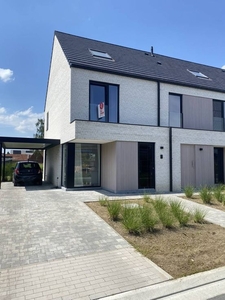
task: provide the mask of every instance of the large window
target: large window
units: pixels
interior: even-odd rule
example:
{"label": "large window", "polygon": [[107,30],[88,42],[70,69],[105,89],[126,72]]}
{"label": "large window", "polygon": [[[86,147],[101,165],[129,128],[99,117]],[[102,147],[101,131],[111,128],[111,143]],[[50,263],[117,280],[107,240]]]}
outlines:
{"label": "large window", "polygon": [[170,94],[169,97],[169,126],[174,127],[182,127],[182,106],[181,95]]}
{"label": "large window", "polygon": [[117,85],[106,84],[102,83],[91,82],[90,85],[90,120],[104,122],[109,122],[118,123],[118,107],[119,89]]}
{"label": "large window", "polygon": [[75,156],[74,179],[74,187],[83,187],[96,186],[100,186],[100,145],[94,144],[75,144]]}
{"label": "large window", "polygon": [[220,131],[224,131],[224,107],[225,103],[223,101],[213,100],[213,129],[216,130]]}

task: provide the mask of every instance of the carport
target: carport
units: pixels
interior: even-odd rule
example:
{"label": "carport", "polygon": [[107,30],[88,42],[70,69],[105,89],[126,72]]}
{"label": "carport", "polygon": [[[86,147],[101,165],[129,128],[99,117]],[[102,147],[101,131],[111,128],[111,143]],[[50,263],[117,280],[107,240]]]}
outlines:
{"label": "carport", "polygon": [[[58,145],[60,144],[60,140],[56,139],[48,139],[30,138],[10,137],[0,137],[0,151],[1,155],[0,166],[0,189],[1,187],[1,178],[5,178],[5,161],[6,163],[5,156],[6,152],[5,154],[6,149],[19,149],[40,150],[45,150]],[[45,161],[46,157],[44,157],[44,163],[45,165]],[[3,163],[3,168],[2,166]]]}

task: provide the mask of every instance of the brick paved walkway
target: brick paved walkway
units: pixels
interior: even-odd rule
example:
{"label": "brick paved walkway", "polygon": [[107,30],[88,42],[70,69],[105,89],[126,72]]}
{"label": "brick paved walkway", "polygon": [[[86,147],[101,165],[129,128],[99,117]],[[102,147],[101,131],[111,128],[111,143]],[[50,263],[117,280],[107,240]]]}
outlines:
{"label": "brick paved walkway", "polygon": [[47,186],[39,187],[15,187],[10,183],[3,183],[0,193],[0,299],[10,300],[47,299],[71,299],[97,299],[105,296],[136,289],[167,280],[171,277],[147,259],[138,253],[118,234],[82,202],[88,197],[92,200],[97,200],[100,194],[96,192],[65,192],[59,189],[51,189]]}

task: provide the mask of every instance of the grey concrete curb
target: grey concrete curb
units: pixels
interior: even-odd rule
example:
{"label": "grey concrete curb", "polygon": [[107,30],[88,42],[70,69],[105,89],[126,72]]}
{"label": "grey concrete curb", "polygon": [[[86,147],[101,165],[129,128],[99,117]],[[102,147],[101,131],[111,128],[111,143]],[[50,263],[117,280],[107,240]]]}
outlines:
{"label": "grey concrete curb", "polygon": [[[186,292],[190,292],[190,294],[195,290],[199,289],[201,294],[202,289],[207,285],[220,282],[223,283],[223,290],[224,292],[225,280],[225,267],[220,267],[222,268],[215,269],[208,271],[173,280],[168,281],[157,284],[136,290],[131,291],[119,294],[112,296],[100,298],[106,300],[117,300],[121,299],[126,300],[145,300],[168,299],[172,299],[174,295],[179,297],[176,299],[188,299],[182,297],[182,294]],[[191,299],[205,299],[207,298],[202,298],[188,298]],[[211,292],[213,297],[215,294],[215,290]],[[209,297],[212,296],[208,294]]]}

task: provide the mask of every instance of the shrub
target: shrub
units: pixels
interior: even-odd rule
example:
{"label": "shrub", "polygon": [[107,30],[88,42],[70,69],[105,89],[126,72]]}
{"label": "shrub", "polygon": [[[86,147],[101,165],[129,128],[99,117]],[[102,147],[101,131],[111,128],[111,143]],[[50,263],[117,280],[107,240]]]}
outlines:
{"label": "shrub", "polygon": [[190,186],[186,186],[184,189],[185,196],[188,198],[192,198],[194,191],[194,187],[189,185]]}
{"label": "shrub", "polygon": [[122,212],[123,224],[130,234],[140,235],[144,230],[143,222],[142,221],[140,207],[133,207],[135,208],[125,206],[122,210]]}
{"label": "shrub", "polygon": [[197,210],[196,208],[193,214],[194,221],[195,223],[199,223],[201,224],[205,222],[204,217],[205,219],[206,213],[207,212],[201,211],[203,210],[197,208]]}
{"label": "shrub", "polygon": [[200,198],[202,199],[203,203],[207,204],[211,204],[210,203],[212,199],[212,192],[210,188],[206,186],[203,186],[200,190],[199,195],[200,193]]}
{"label": "shrub", "polygon": [[168,205],[165,200],[161,197],[157,197],[153,204],[154,207],[156,212],[157,213],[160,220],[162,224],[165,228],[172,228],[174,225],[175,221],[170,209]]}
{"label": "shrub", "polygon": [[215,187],[214,186],[213,195],[217,201],[219,201],[221,203],[225,202],[224,201],[224,196],[223,191],[224,187],[223,185],[219,185]]}
{"label": "shrub", "polygon": [[107,206],[108,202],[108,198],[106,197],[100,197],[99,200],[100,205],[103,206]]}
{"label": "shrub", "polygon": [[111,220],[116,221],[120,218],[119,217],[121,209],[121,203],[117,201],[107,201],[107,207],[110,217]]}
{"label": "shrub", "polygon": [[[16,162],[13,162],[9,161],[5,163],[5,177],[1,179],[4,181],[12,181],[13,168],[15,167]],[[3,163],[2,165],[2,177],[3,175]]]}
{"label": "shrub", "polygon": [[174,216],[178,221],[181,227],[182,226],[186,226],[188,222],[190,219],[190,213],[187,213],[182,206],[181,202],[176,201],[172,201],[170,204],[171,210]]}
{"label": "shrub", "polygon": [[146,231],[152,232],[153,231],[155,226],[158,222],[158,219],[155,214],[151,207],[149,205],[145,205],[141,208],[140,206],[141,219],[144,227]]}

